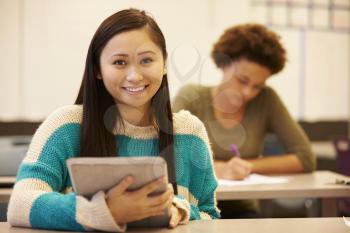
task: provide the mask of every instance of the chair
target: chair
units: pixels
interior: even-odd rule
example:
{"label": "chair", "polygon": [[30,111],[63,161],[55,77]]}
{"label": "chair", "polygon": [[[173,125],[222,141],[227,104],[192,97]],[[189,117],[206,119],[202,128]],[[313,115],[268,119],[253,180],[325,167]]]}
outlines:
{"label": "chair", "polygon": [[[28,149],[29,144],[32,136],[8,136],[4,137],[0,137],[0,176],[16,176],[19,167]],[[7,203],[0,203],[0,222],[6,221]]]}
{"label": "chair", "polygon": [[[343,137],[338,137],[333,140],[333,142],[337,153],[336,158],[336,171],[341,174],[348,176],[350,176],[350,139]],[[338,206],[340,213],[340,215],[350,216],[350,198],[340,198],[338,201]]]}
{"label": "chair", "polygon": [[0,137],[0,176],[16,176],[19,166],[23,159],[25,155],[29,145],[31,138],[31,136],[9,136],[5,137]]}

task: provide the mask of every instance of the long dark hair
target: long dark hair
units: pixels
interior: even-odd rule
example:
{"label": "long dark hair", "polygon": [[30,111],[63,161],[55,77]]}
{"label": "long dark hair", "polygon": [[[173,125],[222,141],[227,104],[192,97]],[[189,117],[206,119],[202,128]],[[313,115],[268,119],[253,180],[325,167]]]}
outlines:
{"label": "long dark hair", "polygon": [[[83,78],[75,104],[83,104],[83,112],[80,136],[80,156],[86,157],[95,156],[107,157],[114,156],[118,156],[117,151],[117,143],[114,135],[111,129],[122,122],[120,114],[112,96],[108,92],[105,87],[102,80],[97,78],[101,74],[100,63],[100,56],[108,41],[114,36],[123,32],[142,28],[146,27],[152,40],[158,45],[162,52],[165,61],[167,57],[166,45],[164,37],[159,27],[155,21],[143,11],[135,9],[128,9],[117,12],[103,21],[95,33],[89,47],[87,55]],[[155,122],[159,137],[159,154],[167,161],[169,181],[173,184],[176,192],[175,163],[173,141],[173,122],[167,76],[166,73],[162,79],[161,86],[151,101],[151,108]]]}

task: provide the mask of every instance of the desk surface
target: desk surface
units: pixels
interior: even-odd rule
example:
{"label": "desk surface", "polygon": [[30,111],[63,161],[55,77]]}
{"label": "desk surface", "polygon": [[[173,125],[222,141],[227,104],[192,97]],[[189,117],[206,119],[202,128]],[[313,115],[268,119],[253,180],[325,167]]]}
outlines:
{"label": "desk surface", "polygon": [[[245,233],[299,233],[303,232],[312,233],[343,233],[350,232],[350,228],[346,226],[342,218],[288,218],[280,219],[274,218],[276,219],[230,219],[224,220],[202,221],[193,221],[186,225],[182,225],[172,230],[164,229],[142,229],[134,230],[130,229],[126,232],[141,233],[139,232],[148,233],[152,232],[157,233],[211,233],[215,232],[226,233],[240,232]],[[3,233],[67,233],[69,232],[38,230],[34,229],[10,227],[8,223],[2,222],[0,225],[0,232]]]}
{"label": "desk surface", "polygon": [[273,184],[238,186],[219,186],[217,190],[217,200],[231,200],[254,199],[292,198],[321,198],[350,197],[350,185],[345,185],[335,184],[335,179],[343,179],[350,180],[350,177],[345,176],[329,171],[317,171],[307,174],[303,174],[283,175],[283,177],[289,178],[289,182],[282,184]]}
{"label": "desk surface", "polygon": [[[350,180],[350,178],[330,171],[317,171],[307,174],[298,174],[283,176],[289,178],[290,182],[285,184],[263,185],[235,186],[219,186],[217,190],[217,200],[231,200],[254,199],[292,198],[325,198],[329,197],[333,198],[338,197],[350,197],[350,186],[336,184],[334,183],[336,178]],[[0,202],[8,202],[12,190],[11,188],[0,188]],[[0,177],[0,183],[2,182],[15,181],[15,177]]]}

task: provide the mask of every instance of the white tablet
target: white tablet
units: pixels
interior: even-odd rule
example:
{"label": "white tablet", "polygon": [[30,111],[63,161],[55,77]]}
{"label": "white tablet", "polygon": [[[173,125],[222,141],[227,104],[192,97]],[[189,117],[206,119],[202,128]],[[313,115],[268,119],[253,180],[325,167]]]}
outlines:
{"label": "white tablet", "polygon": [[[89,198],[99,191],[102,190],[106,192],[120,182],[124,178],[129,175],[134,177],[134,183],[130,186],[129,191],[137,190],[146,184],[160,177],[164,176],[166,182],[150,195],[156,195],[165,191],[166,191],[168,182],[166,161],[161,157],[76,157],[67,160],[67,164],[74,191],[79,195]],[[169,211],[165,211],[164,215],[147,218],[136,222],[129,223],[128,226],[147,227],[167,227],[169,223]]]}

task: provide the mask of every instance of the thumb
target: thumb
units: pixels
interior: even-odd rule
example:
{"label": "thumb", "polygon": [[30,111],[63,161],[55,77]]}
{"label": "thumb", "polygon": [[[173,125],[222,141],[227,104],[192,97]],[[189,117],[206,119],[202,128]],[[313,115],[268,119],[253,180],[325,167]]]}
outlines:
{"label": "thumb", "polygon": [[108,196],[112,195],[113,196],[119,196],[123,194],[127,189],[134,181],[133,177],[131,176],[127,176],[127,177],[123,179],[120,183],[115,186],[108,191]]}
{"label": "thumb", "polygon": [[170,209],[171,215],[169,225],[170,228],[175,228],[178,224],[180,220],[180,214],[178,209],[173,204]]}

